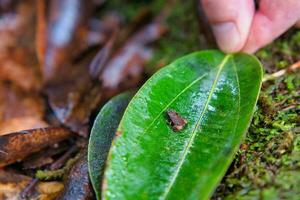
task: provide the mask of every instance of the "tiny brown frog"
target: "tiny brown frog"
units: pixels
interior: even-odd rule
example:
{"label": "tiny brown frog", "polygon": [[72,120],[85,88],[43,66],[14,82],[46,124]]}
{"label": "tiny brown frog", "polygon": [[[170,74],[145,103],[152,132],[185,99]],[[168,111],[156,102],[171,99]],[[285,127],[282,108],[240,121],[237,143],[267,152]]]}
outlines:
{"label": "tiny brown frog", "polygon": [[178,113],[173,110],[167,110],[166,112],[168,119],[169,123],[172,127],[173,131],[176,132],[182,130],[187,123],[187,121],[181,117]]}

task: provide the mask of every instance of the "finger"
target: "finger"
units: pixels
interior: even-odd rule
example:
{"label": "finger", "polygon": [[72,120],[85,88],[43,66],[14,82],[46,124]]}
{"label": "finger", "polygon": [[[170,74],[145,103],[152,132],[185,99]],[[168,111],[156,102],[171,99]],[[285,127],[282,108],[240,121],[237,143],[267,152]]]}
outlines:
{"label": "finger", "polygon": [[246,42],[254,14],[254,0],[201,0],[202,9],[207,17],[210,24],[218,45],[220,49],[226,52],[236,52],[242,49]]}
{"label": "finger", "polygon": [[248,39],[246,44],[242,51],[252,53],[256,51],[260,48],[271,42],[283,33],[288,29],[294,25],[295,25],[300,16],[300,11],[299,13],[300,5],[300,1],[296,0],[261,0],[259,5],[259,9],[255,15],[252,24]]}
{"label": "finger", "polygon": [[300,28],[300,19],[296,24],[295,26],[298,28]]}

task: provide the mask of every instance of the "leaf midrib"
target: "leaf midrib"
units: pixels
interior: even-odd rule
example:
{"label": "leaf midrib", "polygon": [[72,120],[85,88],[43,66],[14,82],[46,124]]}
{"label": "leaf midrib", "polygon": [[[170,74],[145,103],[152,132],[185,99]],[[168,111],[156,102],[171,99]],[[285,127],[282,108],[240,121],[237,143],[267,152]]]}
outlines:
{"label": "leaf midrib", "polygon": [[145,131],[144,131],[142,135],[146,134],[159,118],[167,109],[170,105],[176,101],[180,96],[190,88],[199,81],[203,79],[208,73],[206,73],[204,74],[193,81],[180,92],[162,109],[149,125]]}
{"label": "leaf midrib", "polygon": [[227,61],[231,55],[226,55],[221,62],[218,67],[219,69],[217,73],[216,77],[211,88],[207,99],[204,106],[203,111],[202,111],[194,129],[193,130],[191,134],[191,136],[184,150],[178,165],[174,174],[171,179],[170,183],[167,188],[163,194],[159,199],[163,200],[164,198],[165,200],[175,182],[176,178],[177,177],[187,155],[190,148],[191,147],[195,137],[196,133],[196,131],[200,125],[200,124],[202,121],[203,117],[206,112],[213,93],[217,84],[218,80],[222,70],[225,65]]}

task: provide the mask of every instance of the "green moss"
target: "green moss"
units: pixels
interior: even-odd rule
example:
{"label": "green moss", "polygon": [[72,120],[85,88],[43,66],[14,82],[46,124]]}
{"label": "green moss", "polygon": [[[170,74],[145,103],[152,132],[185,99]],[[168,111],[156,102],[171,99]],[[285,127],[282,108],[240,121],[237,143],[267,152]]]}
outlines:
{"label": "green moss", "polygon": [[37,179],[42,180],[55,180],[64,178],[68,173],[71,168],[79,158],[79,154],[73,158],[69,159],[65,165],[65,166],[60,169],[54,170],[38,170],[35,175]]}
{"label": "green moss", "polygon": [[130,23],[133,18],[136,17],[137,13],[142,9],[149,9],[149,11],[153,13],[153,15],[157,14],[162,9],[166,2],[167,1],[161,0],[109,0],[104,4],[104,8],[100,11],[105,14],[109,12],[114,12],[122,16],[124,20],[125,24]]}
{"label": "green moss", "polygon": [[[287,74],[283,77],[264,83],[260,96],[256,112],[255,113],[246,138],[235,158],[235,159],[215,194],[213,198],[230,199],[298,199],[300,194],[300,141],[300,133],[299,126],[300,118],[299,113],[300,105],[299,101],[300,75],[298,72],[293,74]],[[299,32],[295,32],[294,35],[290,33],[289,37],[284,36],[258,53],[261,60],[270,64],[271,69],[277,69],[282,67],[277,62],[279,58],[283,59],[281,63],[289,63],[298,59],[296,53],[287,51],[287,49],[293,50],[300,47],[300,42],[294,38],[299,39]],[[269,49],[274,49],[276,45],[276,53],[273,57]],[[296,45],[288,48],[285,44]]]}
{"label": "green moss", "polygon": [[299,60],[300,60],[300,53],[299,55],[300,47],[300,31],[295,30],[291,30],[275,41],[274,42],[258,52],[256,54],[260,60],[264,63],[264,67],[265,66],[267,71],[270,72],[278,71],[278,69],[284,68],[290,65]]}

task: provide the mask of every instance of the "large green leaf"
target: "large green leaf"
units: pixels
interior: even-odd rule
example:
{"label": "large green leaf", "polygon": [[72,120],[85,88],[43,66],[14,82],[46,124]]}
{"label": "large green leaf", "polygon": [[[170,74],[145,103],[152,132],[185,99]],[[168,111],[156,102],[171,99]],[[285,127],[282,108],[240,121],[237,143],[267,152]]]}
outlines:
{"label": "large green leaf", "polygon": [[110,146],[115,134],[124,111],[132,97],[132,93],[124,93],[113,98],[102,108],[94,122],[89,141],[88,150],[88,161],[89,173],[90,177],[97,199],[101,199],[101,183],[104,167],[105,161],[106,161]]}
{"label": "large green leaf", "polygon": [[[149,79],[133,98],[126,110],[117,131],[122,133],[113,143],[109,156],[103,184],[103,199],[129,200],[134,199],[208,199],[228,168],[250,122],[260,89],[262,76],[262,68],[258,60],[252,56],[240,53],[228,55],[213,50],[193,53],[178,60],[156,73],[153,77]],[[174,132],[167,121],[165,114],[170,109],[175,111],[183,118],[188,122],[181,131]]]}

